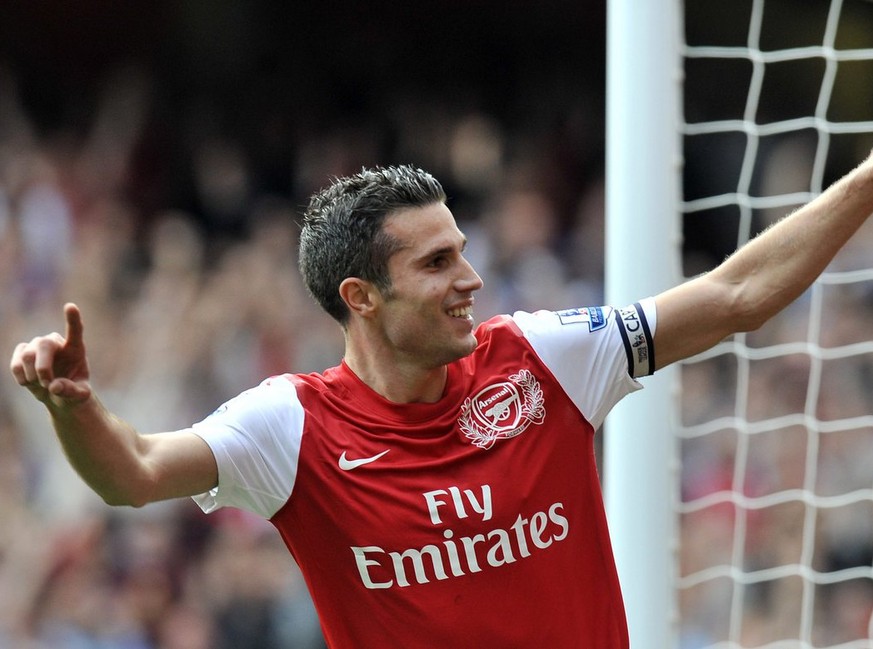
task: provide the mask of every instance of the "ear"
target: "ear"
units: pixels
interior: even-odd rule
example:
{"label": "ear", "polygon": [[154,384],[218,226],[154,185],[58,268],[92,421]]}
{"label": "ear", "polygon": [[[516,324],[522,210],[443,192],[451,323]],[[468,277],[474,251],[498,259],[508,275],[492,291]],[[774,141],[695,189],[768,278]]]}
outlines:
{"label": "ear", "polygon": [[370,317],[375,311],[379,302],[379,292],[373,284],[365,280],[354,277],[350,277],[343,280],[339,287],[339,294],[351,312],[364,317]]}

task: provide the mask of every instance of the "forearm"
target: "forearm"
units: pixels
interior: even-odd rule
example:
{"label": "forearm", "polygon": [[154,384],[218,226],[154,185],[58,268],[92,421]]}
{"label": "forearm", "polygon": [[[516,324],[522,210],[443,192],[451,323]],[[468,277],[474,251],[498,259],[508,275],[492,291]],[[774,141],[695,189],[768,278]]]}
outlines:
{"label": "forearm", "polygon": [[110,505],[140,505],[145,503],[137,495],[147,490],[147,479],[141,455],[141,437],[131,426],[108,411],[93,395],[85,401],[70,406],[60,407],[50,403],[46,404],[58,439],[71,465],[87,484]]}
{"label": "forearm", "polygon": [[199,494],[218,486],[218,469],[215,458],[208,444],[190,429],[147,435],[142,435],[103,407],[90,388],[88,363],[85,351],[81,313],[75,304],[65,304],[66,336],[53,333],[16,345],[10,363],[10,370],[15,380],[47,408],[60,443],[72,466],[90,487],[108,503],[138,506],[154,501]]}
{"label": "forearm", "polygon": [[873,162],[869,157],[863,164],[829,188],[819,197],[775,224],[730,257],[710,274],[709,279],[733,288],[733,317],[740,318],[736,323],[737,330],[751,330],[758,327],[801,295],[826,268],[842,247],[864,223],[873,211]]}
{"label": "forearm", "polygon": [[661,367],[704,351],[728,336],[738,332],[755,330],[801,295],[825,269],[840,249],[864,223],[873,211],[873,160],[869,159],[811,202],[775,224],[732,255],[713,271],[656,296],[658,316],[655,340],[658,363]]}

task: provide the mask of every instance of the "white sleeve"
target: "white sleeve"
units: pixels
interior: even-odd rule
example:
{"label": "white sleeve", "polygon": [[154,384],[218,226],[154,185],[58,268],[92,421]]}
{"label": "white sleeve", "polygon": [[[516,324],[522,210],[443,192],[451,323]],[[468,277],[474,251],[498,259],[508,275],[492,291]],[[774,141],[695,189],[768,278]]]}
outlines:
{"label": "white sleeve", "polygon": [[295,481],[304,421],[304,412],[297,396],[294,385],[286,376],[272,378],[228,401],[207,418],[193,426],[193,431],[206,441],[212,450],[218,466],[218,487],[208,492],[194,497],[195,502],[207,513],[226,506],[239,508],[270,518],[283,506],[290,496]]}
{"label": "white sleeve", "polygon": [[619,310],[607,306],[570,309],[560,311],[516,312],[512,317],[537,354],[550,370],[571,399],[595,429],[600,427],[612,407],[628,394],[643,387],[635,378],[654,373],[654,350],[652,342],[656,324],[655,300],[650,298]]}

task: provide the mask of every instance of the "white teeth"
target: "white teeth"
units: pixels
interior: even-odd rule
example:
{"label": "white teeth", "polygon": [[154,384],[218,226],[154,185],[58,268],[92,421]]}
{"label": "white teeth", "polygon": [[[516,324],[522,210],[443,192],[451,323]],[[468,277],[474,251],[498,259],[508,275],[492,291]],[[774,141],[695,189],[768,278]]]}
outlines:
{"label": "white teeth", "polygon": [[457,317],[461,318],[470,316],[472,313],[472,306],[466,306],[468,307],[452,309],[448,311],[448,314],[453,317]]}

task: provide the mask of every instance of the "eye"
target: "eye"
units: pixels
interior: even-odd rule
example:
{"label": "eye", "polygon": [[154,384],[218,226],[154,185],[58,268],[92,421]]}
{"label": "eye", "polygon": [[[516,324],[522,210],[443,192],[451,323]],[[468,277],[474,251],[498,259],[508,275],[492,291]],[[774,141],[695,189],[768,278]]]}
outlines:
{"label": "eye", "polygon": [[441,254],[431,258],[426,266],[433,268],[441,268],[445,267],[448,263],[448,259],[446,255]]}

